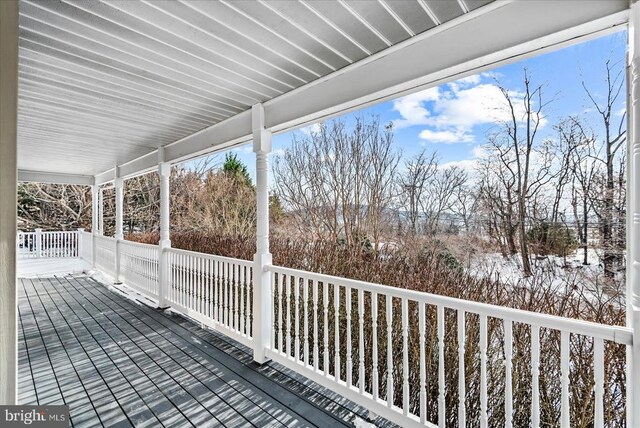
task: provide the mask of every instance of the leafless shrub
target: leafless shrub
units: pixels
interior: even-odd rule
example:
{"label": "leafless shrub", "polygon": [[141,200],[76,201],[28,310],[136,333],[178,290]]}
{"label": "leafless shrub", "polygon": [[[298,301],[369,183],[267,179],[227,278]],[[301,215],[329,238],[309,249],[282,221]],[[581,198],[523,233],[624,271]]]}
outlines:
{"label": "leafless shrub", "polygon": [[[547,287],[545,276],[536,276],[526,285],[508,286],[494,279],[471,276],[462,269],[452,269],[436,251],[419,254],[399,251],[392,252],[354,251],[334,242],[291,240],[272,238],[270,246],[276,265],[361,280],[430,293],[613,325],[625,325],[624,298],[618,293],[603,290],[610,281],[603,275],[570,277],[561,289]],[[402,405],[403,366],[401,303],[399,299],[392,299],[392,314],[386,314],[384,295],[373,301],[370,293],[364,293],[364,328],[365,390],[373,394],[373,342],[377,341],[379,384],[379,396],[386,400],[388,373],[392,373],[394,388],[393,403]],[[593,427],[593,340],[579,335],[572,335],[570,342],[570,401],[572,426]],[[279,307],[273,324],[278,332],[281,315],[283,325],[290,323],[290,342],[295,344],[295,324],[299,323],[299,354],[304,356],[304,323],[308,323],[307,345],[310,350],[310,363],[314,365],[314,318],[318,324],[318,367],[324,369],[324,283],[318,283],[317,314],[313,309],[313,284],[290,280],[290,288],[308,286],[308,316],[286,320],[286,306],[294,314],[296,300],[284,294],[282,307],[278,306],[280,297],[276,286],[274,305]],[[543,426],[558,426],[560,415],[560,336],[558,331],[542,328],[540,336],[540,379],[541,421]],[[515,322],[513,326],[513,426],[529,425],[531,402],[531,326]],[[490,425],[503,425],[505,380],[504,358],[504,324],[502,320],[488,317],[487,355],[489,415]],[[610,343],[605,347],[605,414],[608,426],[624,426],[625,404],[625,347]],[[479,315],[467,314],[465,320],[465,372],[467,423],[478,425],[480,414],[480,382]],[[174,247],[250,260],[256,249],[253,240],[194,233],[176,233],[171,236]],[[457,426],[458,388],[458,368],[457,313],[447,308],[445,315],[445,342],[446,426]],[[358,292],[351,291],[351,342],[347,342],[346,292],[343,287],[339,292],[340,309],[338,323],[339,335],[340,378],[346,380],[348,351],[353,362],[351,376],[355,383],[359,378],[359,353]],[[425,349],[427,409],[427,420],[437,421],[438,397],[438,347],[436,307],[426,305]],[[420,345],[417,302],[408,302],[408,339],[410,406],[412,412],[419,412],[420,360]],[[336,345],[335,341],[336,313],[334,304],[336,288],[327,283],[328,291],[326,328],[328,333],[328,373],[335,374]],[[391,316],[391,365],[387,364],[387,316]],[[157,243],[157,234],[131,236],[141,242]],[[378,307],[377,338],[373,336],[372,304]],[[304,308],[302,287],[298,307]],[[286,327],[282,333],[286,344]],[[602,294],[594,297],[594,290]]]}

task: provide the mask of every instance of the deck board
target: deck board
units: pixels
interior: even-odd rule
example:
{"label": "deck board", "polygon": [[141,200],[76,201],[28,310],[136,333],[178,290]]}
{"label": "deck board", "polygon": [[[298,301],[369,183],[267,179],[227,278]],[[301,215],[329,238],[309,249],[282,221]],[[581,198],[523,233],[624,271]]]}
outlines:
{"label": "deck board", "polygon": [[19,401],[26,404],[69,404],[72,427],[110,426],[169,427],[264,427],[351,426],[355,415],[364,420],[367,414],[364,409],[275,363],[256,365],[246,347],[219,333],[201,328],[187,319],[167,311],[161,311],[124,297],[84,274],[19,279]]}

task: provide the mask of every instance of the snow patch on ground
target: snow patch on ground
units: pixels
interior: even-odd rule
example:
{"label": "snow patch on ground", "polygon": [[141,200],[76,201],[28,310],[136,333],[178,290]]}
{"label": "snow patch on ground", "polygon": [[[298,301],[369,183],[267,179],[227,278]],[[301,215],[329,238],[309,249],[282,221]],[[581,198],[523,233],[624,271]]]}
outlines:
{"label": "snow patch on ground", "polygon": [[353,422],[354,427],[359,428],[376,428],[376,425],[372,423],[360,418],[357,416],[355,416]]}
{"label": "snow patch on ground", "polygon": [[[521,258],[518,254],[505,258],[499,253],[489,253],[479,254],[472,259],[468,273],[479,278],[489,277],[494,280],[516,287],[521,287],[530,289],[543,287],[546,289],[560,293],[578,293],[590,298],[599,300],[606,294],[612,291],[611,281],[605,281],[603,267],[600,262],[600,256],[596,249],[588,249],[588,265],[583,265],[583,250],[581,249],[565,258],[551,255],[543,257],[533,257],[532,263],[533,275],[527,278],[523,275]],[[620,272],[613,283],[624,287],[624,272]],[[608,291],[605,286],[609,287]]]}

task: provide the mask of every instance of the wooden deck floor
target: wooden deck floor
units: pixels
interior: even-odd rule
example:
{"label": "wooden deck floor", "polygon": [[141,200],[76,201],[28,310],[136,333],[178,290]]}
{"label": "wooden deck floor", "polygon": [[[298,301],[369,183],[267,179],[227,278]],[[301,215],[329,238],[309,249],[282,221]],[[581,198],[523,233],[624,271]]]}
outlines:
{"label": "wooden deck floor", "polygon": [[[258,366],[253,363],[248,349],[216,332],[201,329],[187,319],[140,304],[111,291],[87,275],[68,275],[63,277],[19,279],[19,400],[25,404],[69,404],[72,426],[206,427],[211,426],[239,427],[352,426],[356,415],[363,420],[367,416],[365,410],[275,363]],[[377,420],[375,425],[386,425],[385,420]]]}

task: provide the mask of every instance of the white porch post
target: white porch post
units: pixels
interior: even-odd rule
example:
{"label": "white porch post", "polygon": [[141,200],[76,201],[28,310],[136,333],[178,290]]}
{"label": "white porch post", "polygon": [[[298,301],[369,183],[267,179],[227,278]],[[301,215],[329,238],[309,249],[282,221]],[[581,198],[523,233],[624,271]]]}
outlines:
{"label": "white porch post", "polygon": [[17,196],[17,98],[18,76],[18,2],[14,0],[0,1],[0,180],[0,405],[11,405],[17,403],[17,313],[16,274]]}
{"label": "white porch post", "polygon": [[164,149],[160,148],[158,153],[159,157],[159,161],[158,172],[160,180],[160,229],[158,279],[159,307],[164,308],[168,307],[167,300],[169,271],[168,269],[167,256],[164,250],[171,247],[170,234],[170,180],[171,164],[164,162]]}
{"label": "white porch post", "polygon": [[77,236],[76,243],[76,249],[74,257],[81,258],[82,258],[82,251],[84,243],[83,242],[84,228],[78,228],[76,232]]}
{"label": "white porch post", "polygon": [[104,193],[103,189],[99,187],[98,189],[97,202],[97,216],[98,214],[97,223],[97,234],[104,237]]}
{"label": "white porch post", "polygon": [[634,2],[631,6],[631,11],[629,21],[629,51],[630,75],[629,83],[631,103],[628,107],[629,113],[628,117],[630,134],[628,139],[631,143],[629,160],[628,185],[627,193],[631,209],[627,215],[631,217],[627,245],[627,251],[631,266],[627,280],[627,318],[628,324],[633,330],[633,344],[628,361],[627,382],[628,388],[627,392],[628,426],[636,427],[640,426],[640,196],[638,192],[640,188],[640,3]]}
{"label": "white porch post", "polygon": [[268,156],[271,151],[271,132],[265,129],[264,110],[262,104],[256,104],[252,108],[253,149],[256,155],[256,183],[257,217],[256,239],[257,251],[254,257],[254,271],[253,278],[254,282],[253,321],[253,339],[254,343],[253,360],[261,364],[267,361],[265,351],[269,345],[272,319],[271,314],[271,298],[270,273],[265,270],[272,262],[272,256],[269,251],[269,206],[268,183]]}
{"label": "white porch post", "polygon": [[92,250],[92,258],[91,262],[93,268],[95,268],[96,256],[96,237],[99,233],[99,186],[95,185],[91,185],[92,203],[92,222],[91,226],[92,238],[91,246]]}
{"label": "white porch post", "polygon": [[120,242],[124,239],[123,230],[123,180],[120,176],[119,169],[120,168],[116,167],[116,178],[114,179],[115,197],[115,238],[116,242],[115,249],[116,247],[115,256],[115,277],[114,279],[115,283],[120,283]]}
{"label": "white porch post", "polygon": [[35,231],[35,238],[34,236],[35,243],[36,257],[41,259],[42,255],[42,229],[40,228],[36,228]]}

